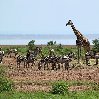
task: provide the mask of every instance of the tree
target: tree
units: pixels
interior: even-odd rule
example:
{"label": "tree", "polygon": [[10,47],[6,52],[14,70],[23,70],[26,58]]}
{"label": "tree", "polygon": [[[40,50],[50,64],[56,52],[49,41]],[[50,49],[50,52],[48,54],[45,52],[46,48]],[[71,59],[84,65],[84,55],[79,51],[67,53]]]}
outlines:
{"label": "tree", "polygon": [[51,41],[47,42],[47,45],[50,46],[56,45],[56,41],[52,42],[54,41]]}
{"label": "tree", "polygon": [[28,45],[29,50],[34,50],[35,48],[35,43],[34,45],[35,41],[36,40],[33,40],[29,42]]}
{"label": "tree", "polygon": [[62,44],[60,44],[56,46],[56,50],[58,53],[59,54],[63,55],[63,48]]}
{"label": "tree", "polygon": [[98,52],[99,52],[99,39],[94,39],[96,40],[93,40],[92,44],[93,42],[93,51]]}
{"label": "tree", "polygon": [[51,48],[55,49],[56,47],[56,41],[49,41],[48,43],[47,41],[47,45],[50,49]]}

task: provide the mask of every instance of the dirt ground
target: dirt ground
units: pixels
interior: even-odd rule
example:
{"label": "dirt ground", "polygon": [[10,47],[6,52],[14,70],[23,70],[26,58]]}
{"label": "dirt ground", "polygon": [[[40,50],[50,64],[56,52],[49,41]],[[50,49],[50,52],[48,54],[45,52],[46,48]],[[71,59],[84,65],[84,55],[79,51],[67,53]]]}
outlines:
{"label": "dirt ground", "polygon": [[[87,66],[85,65],[76,67],[68,71],[66,69],[66,71],[61,69],[61,70],[56,71],[52,70],[37,70],[37,66],[36,65],[28,68],[24,68],[23,65],[19,68],[17,68],[16,64],[16,60],[15,58],[11,58],[5,57],[3,60],[3,64],[8,67],[7,76],[14,81],[15,86],[16,90],[23,91],[47,91],[51,90],[51,87],[50,82],[59,81],[59,80],[72,81],[86,81],[95,82],[99,83],[99,68],[98,64],[97,66]],[[72,86],[68,89],[72,91],[75,90],[85,90],[89,89],[88,87],[84,86]]]}

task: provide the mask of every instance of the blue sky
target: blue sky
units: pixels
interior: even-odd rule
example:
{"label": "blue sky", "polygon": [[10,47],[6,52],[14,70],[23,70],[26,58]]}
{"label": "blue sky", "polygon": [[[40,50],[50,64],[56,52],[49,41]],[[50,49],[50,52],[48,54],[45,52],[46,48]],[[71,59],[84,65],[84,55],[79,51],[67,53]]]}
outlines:
{"label": "blue sky", "polygon": [[99,0],[0,0],[0,34],[40,34],[44,35],[45,34],[54,34],[58,35],[63,34],[71,34],[74,36],[73,32],[70,27],[66,27],[65,25],[68,20],[71,19],[74,23],[76,27],[83,35],[89,34],[98,34],[99,32],[99,25],[98,27],[99,19]]}

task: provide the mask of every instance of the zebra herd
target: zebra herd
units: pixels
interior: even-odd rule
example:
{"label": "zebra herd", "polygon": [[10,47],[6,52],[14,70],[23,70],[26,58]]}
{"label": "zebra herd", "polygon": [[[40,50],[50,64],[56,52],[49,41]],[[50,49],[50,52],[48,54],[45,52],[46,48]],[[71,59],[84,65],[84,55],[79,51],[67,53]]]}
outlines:
{"label": "zebra herd", "polygon": [[[13,49],[9,50],[8,55],[10,55],[10,58],[11,56],[12,58],[11,53],[14,53],[16,60],[16,64],[19,69],[22,64],[24,65],[24,68],[27,68],[31,65],[32,66],[36,64],[37,64],[38,68],[38,70],[44,69],[45,70],[49,70],[49,69],[53,70],[57,70],[61,69],[61,67],[65,69],[66,70],[68,70],[70,66],[70,62],[73,60],[77,59],[77,55],[76,57],[75,54],[72,52],[70,52],[70,53],[66,55],[62,55],[58,56],[54,53],[54,49],[49,50],[49,54],[48,56],[44,56],[42,53],[42,48],[38,47],[37,47],[32,51],[28,50],[26,55],[25,56],[23,55],[18,55],[18,53],[17,49]],[[96,54],[91,52],[87,52],[85,55],[86,65],[87,65],[91,64],[89,62],[89,60],[92,58],[96,59],[96,65],[98,64],[99,54]],[[0,49],[0,63],[2,63],[2,60],[4,55],[4,51],[1,50],[1,47]],[[41,58],[39,59],[36,57],[39,55],[41,55]]]}
{"label": "zebra herd", "polygon": [[69,68],[69,63],[72,61],[73,53],[67,55],[59,56],[55,55],[53,51],[55,50],[51,50],[49,55],[48,56],[44,56],[42,55],[41,59],[37,60],[39,59],[36,58],[38,54],[42,53],[42,50],[39,48],[35,49],[37,50],[30,52],[32,51],[28,51],[26,55],[27,56],[23,56],[21,55],[17,56],[17,67],[20,67],[20,64],[23,63],[24,65],[24,67],[29,67],[30,65],[30,63],[32,63],[31,66],[35,65],[35,63],[38,63],[38,70],[41,70],[43,67],[45,71],[46,68],[48,70],[49,69],[49,65],[50,65],[52,70],[55,70],[60,69],[61,64],[64,66],[65,70]]}
{"label": "zebra herd", "polygon": [[48,67],[51,63],[51,68],[52,70],[56,70],[60,69],[61,63],[63,67],[64,65],[65,70],[68,70],[69,68],[69,64],[72,60],[72,58],[71,58],[67,55],[65,56],[48,56],[41,59],[38,64],[38,68],[40,71],[43,66],[45,71],[45,69],[49,69],[50,68]]}
{"label": "zebra herd", "polygon": [[[61,68],[61,66],[64,67],[65,70],[68,70],[70,65],[70,62],[73,60],[77,59],[77,56],[72,52],[68,53],[70,54],[65,55],[61,55],[59,56],[55,55],[54,50],[55,49],[52,49],[48,52],[50,52],[48,56],[42,56],[40,60],[39,61],[36,59],[36,56],[40,53],[42,53],[41,49],[37,48],[39,49],[37,49],[33,52],[28,55],[28,52],[26,56],[20,56],[20,54],[17,58],[17,67],[19,65],[20,68],[20,63],[23,62],[24,63],[24,67],[29,67],[29,63],[32,63],[32,65],[35,65],[36,61],[38,61],[38,69],[41,70],[43,68],[45,69],[43,70],[48,69],[49,69],[49,65],[50,66],[52,70],[57,70]],[[99,54],[97,53],[95,53],[91,51],[90,51],[86,53],[85,52],[85,57],[86,65],[89,65],[90,64],[89,60],[93,58],[94,59],[96,60],[96,63],[94,64],[98,65]]]}

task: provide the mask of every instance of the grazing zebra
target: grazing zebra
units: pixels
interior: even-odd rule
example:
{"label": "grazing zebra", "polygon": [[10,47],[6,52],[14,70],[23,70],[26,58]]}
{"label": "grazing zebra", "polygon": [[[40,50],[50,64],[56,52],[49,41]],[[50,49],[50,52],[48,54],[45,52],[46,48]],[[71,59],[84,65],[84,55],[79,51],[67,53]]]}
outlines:
{"label": "grazing zebra", "polygon": [[96,61],[96,64],[94,65],[98,65],[99,53],[96,53],[95,57]]}
{"label": "grazing zebra", "polygon": [[68,53],[69,58],[77,59],[77,57],[75,53],[73,52],[69,52],[71,53]]}
{"label": "grazing zebra", "polygon": [[3,52],[1,47],[0,49],[0,63],[2,63],[2,61],[4,54],[4,50]]}
{"label": "grazing zebra", "polygon": [[2,63],[2,60],[4,55],[4,51],[0,51],[0,63]]}
{"label": "grazing zebra", "polygon": [[29,68],[29,63],[32,63],[32,67],[34,63],[35,64],[36,59],[37,55],[39,55],[42,51],[41,47],[37,47],[32,51],[28,50],[26,57],[26,67],[28,65]]}
{"label": "grazing zebra", "polygon": [[30,54],[28,57],[27,56],[25,61],[24,68],[26,66],[27,68],[27,64],[29,68],[29,64],[32,63],[31,67],[32,65],[33,67],[33,63],[35,65],[36,58],[35,58],[34,54]]}
{"label": "grazing zebra", "polygon": [[48,70],[48,66],[51,62],[52,64],[52,57],[48,56],[44,57],[39,61],[38,66],[39,71],[44,64],[44,71],[46,67],[46,65]]}
{"label": "grazing zebra", "polygon": [[21,67],[19,66],[21,65],[19,64],[24,63],[24,67],[29,67],[30,63],[32,63],[32,67],[34,63],[35,65],[36,57],[41,51],[41,48],[37,47],[32,51],[28,50],[26,56],[22,56],[22,55],[17,56],[17,66]]}
{"label": "grazing zebra", "polygon": [[26,56],[18,55],[16,59],[18,60],[16,60],[17,62],[17,67],[21,68],[20,67],[20,64],[23,63],[24,63],[24,67],[25,66],[26,58]]}
{"label": "grazing zebra", "polygon": [[[64,63],[65,69],[66,70],[68,70],[70,61],[72,61],[70,60],[72,59],[67,56],[54,56],[52,57],[49,56],[45,57],[39,61],[38,66],[39,71],[40,70],[43,64],[44,66],[44,71],[46,66],[46,64],[48,69],[48,65],[51,64],[52,68],[52,70],[57,69],[55,70],[60,69],[60,62],[63,66]],[[58,68],[56,67],[58,64]]]}
{"label": "grazing zebra", "polygon": [[90,64],[89,60],[91,59],[95,59],[96,61],[95,65],[99,64],[98,63],[99,55],[99,53],[96,53],[92,51],[88,51],[90,52],[85,53],[86,65],[89,65]]}
{"label": "grazing zebra", "polygon": [[9,54],[11,59],[12,55],[13,53],[15,58],[18,53],[17,49],[9,49],[8,52],[8,56]]}
{"label": "grazing zebra", "polygon": [[65,68],[65,70],[68,70],[69,68],[69,63],[73,60],[67,55],[63,55],[65,56],[61,56],[58,60],[58,63],[61,63]]}

